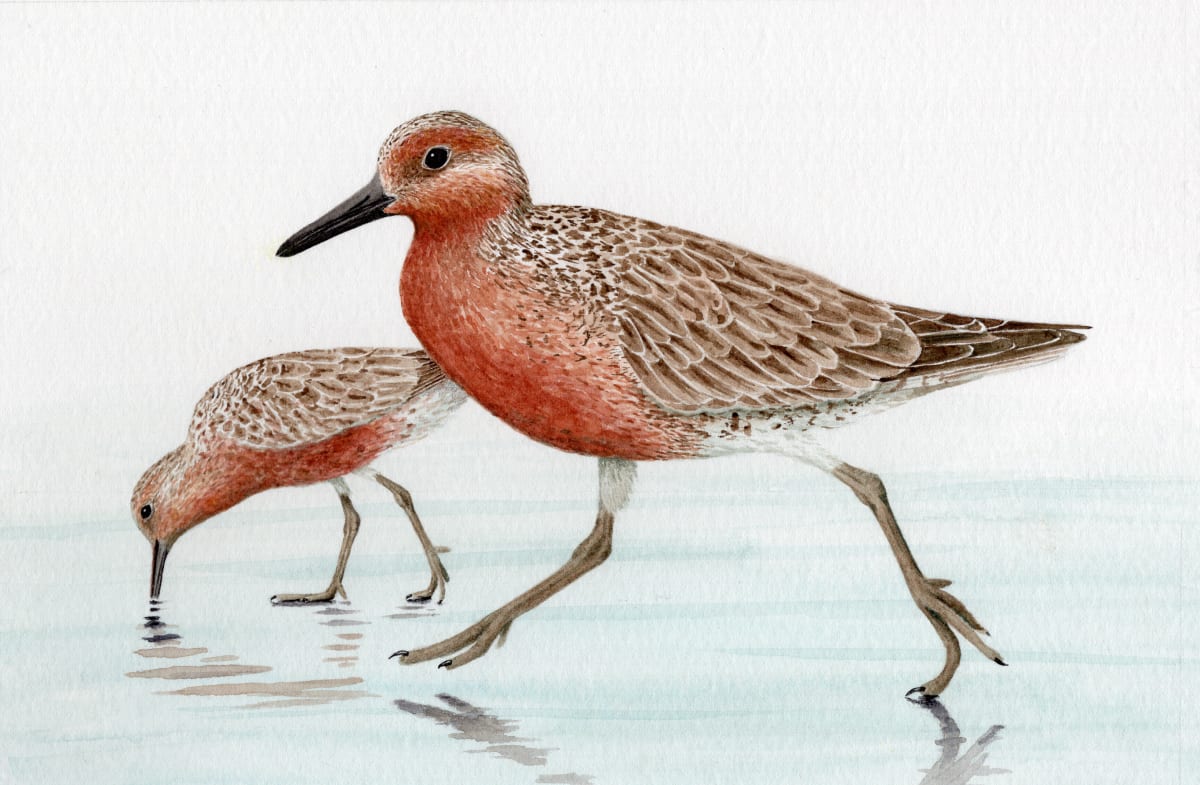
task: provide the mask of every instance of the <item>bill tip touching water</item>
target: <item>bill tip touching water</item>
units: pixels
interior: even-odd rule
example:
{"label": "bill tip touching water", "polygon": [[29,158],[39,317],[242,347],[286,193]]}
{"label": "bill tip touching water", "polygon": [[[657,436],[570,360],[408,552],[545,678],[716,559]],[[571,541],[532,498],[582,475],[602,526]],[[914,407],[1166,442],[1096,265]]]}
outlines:
{"label": "bill tip touching water", "polygon": [[407,596],[413,602],[444,597],[447,572],[416,511],[406,488],[374,470],[370,464],[387,450],[423,438],[462,404],[466,397],[421,350],[351,347],[293,352],[268,357],[237,368],[212,386],[195,406],[185,441],[153,464],[137,482],[131,500],[132,518],[151,546],[150,597],[159,598],[168,556],[178,539],[189,530],[255,494],[272,488],[330,482],[340,500],[344,516],[343,540],[333,577],[324,591],[275,595],[272,602],[325,602],[344,594],[343,575],[360,522],[345,476],[356,473],[383,486],[405,512],[423,548],[431,576],[428,586]]}
{"label": "bill tip touching water", "polygon": [[1059,357],[1084,337],[1082,325],[967,316],[898,304],[853,292],[817,274],[711,237],[600,209],[535,204],[515,150],[497,130],[462,112],[434,112],[404,122],[383,143],[369,184],[282,243],[277,254],[289,257],[371,221],[397,214],[411,218],[415,231],[400,273],[404,317],[426,351],[467,394],[519,431],[545,444],[600,459],[600,503],[594,527],[562,569],[452,638],[396,654],[405,663],[437,659],[448,669],[473,661],[506,636],[514,620],[604,561],[611,550],[612,523],[630,491],[636,462],[768,451],[796,458],[841,481],[873,512],[893,552],[909,592],[944,646],[944,668],[914,691],[933,697],[946,688],[961,661],[960,637],[999,665],[1005,660],[983,640],[984,626],[948,588],[950,581],[924,576],[900,531],[880,477],[829,454],[812,434],[994,372],[1033,366]]}

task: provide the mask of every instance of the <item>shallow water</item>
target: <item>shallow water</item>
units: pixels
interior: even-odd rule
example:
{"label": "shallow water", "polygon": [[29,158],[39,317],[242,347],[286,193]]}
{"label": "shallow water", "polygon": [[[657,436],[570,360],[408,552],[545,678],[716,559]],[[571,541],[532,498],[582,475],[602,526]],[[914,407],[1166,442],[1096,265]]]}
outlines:
{"label": "shallow water", "polygon": [[365,524],[345,578],[350,601],[300,607],[272,607],[272,593],[323,589],[341,536],[337,506],[300,510],[238,509],[181,539],[168,565],[162,604],[146,602],[149,549],[127,520],[0,526],[0,567],[18,587],[1,614],[0,783],[310,783],[353,782],[549,783],[1196,783],[1198,679],[1196,491],[1188,481],[1041,480],[997,482],[912,476],[889,479],[890,493],[913,548],[928,575],[947,578],[989,629],[1010,667],[1000,668],[967,649],[958,676],[939,704],[904,701],[904,690],[932,676],[940,665],[938,641],[909,601],[883,538],[865,511],[842,488],[819,483],[777,490],[779,477],[745,476],[769,491],[750,504],[718,493],[642,481],[632,506],[619,519],[611,561],[517,623],[504,647],[458,671],[400,665],[388,654],[450,635],[556,568],[590,527],[591,500],[584,497],[549,502],[416,498],[433,539],[452,548],[443,558],[452,576],[444,605],[413,606],[402,599],[428,579],[422,557],[399,510],[382,502],[360,502]]}

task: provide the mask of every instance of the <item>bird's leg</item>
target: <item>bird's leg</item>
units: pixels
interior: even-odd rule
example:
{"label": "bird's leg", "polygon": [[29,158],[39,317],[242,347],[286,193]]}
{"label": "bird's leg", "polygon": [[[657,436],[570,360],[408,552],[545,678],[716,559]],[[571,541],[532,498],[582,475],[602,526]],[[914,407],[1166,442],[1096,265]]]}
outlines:
{"label": "bird's leg", "polygon": [[911,690],[931,697],[941,694],[952,678],[961,660],[960,648],[954,634],[956,632],[973,645],[985,656],[1001,665],[1006,664],[998,653],[985,644],[977,633],[988,633],[961,601],[945,590],[951,581],[926,578],[919,568],[903,536],[888,502],[885,487],[877,475],[845,463],[838,463],[829,467],[828,471],[853,490],[857,497],[872,510],[881,526],[894,554],[914,601],[936,631],[945,648],[946,654],[945,665],[938,675],[924,684]]}
{"label": "bird's leg", "polygon": [[503,639],[515,619],[538,605],[605,561],[611,552],[613,527],[615,515],[627,500],[636,472],[636,465],[628,461],[600,458],[600,503],[593,529],[574,551],[566,563],[543,581],[456,635],[426,647],[409,651],[399,651],[391,655],[408,664],[459,654],[441,662],[439,666],[451,669],[460,667],[484,655],[498,639]]}
{"label": "bird's leg", "polygon": [[498,639],[505,635],[513,620],[535,607],[604,561],[611,551],[613,516],[611,512],[600,509],[593,530],[576,549],[569,560],[549,577],[508,603],[452,637],[426,647],[393,654],[407,664],[422,662],[462,652],[458,656],[443,661],[439,667],[454,668],[459,667],[485,654]]}
{"label": "bird's leg", "polygon": [[405,511],[422,546],[431,572],[430,582],[426,588],[409,594],[405,597],[409,602],[420,603],[428,602],[436,591],[438,595],[437,603],[440,604],[444,598],[449,575],[438,554],[438,550],[433,544],[427,534],[413,504],[411,494],[402,486],[377,472],[371,471],[370,476],[391,492],[398,505]]}
{"label": "bird's leg", "polygon": [[344,480],[339,478],[331,481],[338,493],[344,513],[343,539],[334,573],[328,586],[324,591],[310,594],[279,594],[272,597],[272,604],[295,604],[321,602],[331,602],[336,594],[346,598],[346,594],[342,584],[344,574],[352,546],[360,525],[360,518],[351,501],[349,489]]}

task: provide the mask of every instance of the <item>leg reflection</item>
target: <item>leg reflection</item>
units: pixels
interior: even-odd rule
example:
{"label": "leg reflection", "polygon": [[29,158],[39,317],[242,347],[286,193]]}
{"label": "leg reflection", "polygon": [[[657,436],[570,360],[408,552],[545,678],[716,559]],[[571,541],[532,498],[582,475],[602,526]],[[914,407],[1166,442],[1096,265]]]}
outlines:
{"label": "leg reflection", "polygon": [[[449,694],[438,694],[438,698],[445,706],[423,704],[399,698],[394,704],[401,710],[411,715],[430,719],[440,725],[453,728],[450,738],[477,742],[485,746],[481,749],[473,749],[468,752],[484,752],[527,766],[546,766],[548,754],[556,749],[531,746],[525,743],[538,740],[514,735],[519,726],[516,721],[505,719]],[[562,783],[570,785],[590,785],[593,781],[592,776],[573,773],[540,775],[536,783]]]}
{"label": "leg reflection", "polygon": [[957,724],[946,708],[936,699],[911,701],[930,712],[938,722],[941,730],[941,738],[935,742],[941,749],[941,754],[931,769],[922,770],[926,776],[920,781],[920,785],[968,785],[978,776],[1012,773],[1008,770],[985,766],[988,755],[987,747],[998,739],[1003,725],[993,725],[973,744],[960,755],[962,746],[967,740],[963,737]]}
{"label": "leg reflection", "polygon": [[[321,678],[299,681],[254,682],[228,681],[232,677],[266,673],[273,670],[272,666],[243,664],[235,654],[210,654],[208,647],[184,646],[181,634],[167,631],[177,629],[163,620],[163,603],[153,600],[149,611],[139,628],[142,641],[133,653],[154,663],[154,667],[126,672],[128,678],[190,683],[185,687],[159,694],[215,697],[250,696],[259,702],[245,704],[244,708],[309,706],[375,696],[363,690],[346,689],[363,683],[361,677]],[[322,646],[322,652],[336,652],[336,656],[326,656],[323,662],[336,664],[339,668],[352,667],[357,661],[358,640],[363,636],[353,633],[336,633],[336,642]],[[331,609],[326,608],[317,615],[327,615]]]}

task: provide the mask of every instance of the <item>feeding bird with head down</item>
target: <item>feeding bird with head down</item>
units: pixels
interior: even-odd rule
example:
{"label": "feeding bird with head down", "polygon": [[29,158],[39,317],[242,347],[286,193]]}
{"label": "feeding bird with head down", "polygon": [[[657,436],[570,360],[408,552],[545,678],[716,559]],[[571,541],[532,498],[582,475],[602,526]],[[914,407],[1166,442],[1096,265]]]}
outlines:
{"label": "feeding bird with head down", "polygon": [[407,515],[422,545],[431,573],[429,586],[408,596],[412,602],[428,601],[437,591],[440,603],[448,576],[435,547],[427,536],[407,489],[371,468],[371,463],[391,448],[417,441],[436,428],[465,401],[465,395],[423,351],[409,349],[343,348],[294,352],[268,357],[238,368],[213,385],[196,405],[184,443],[158,460],[139,479],[130,502],[134,521],[151,545],[150,598],[159,598],[168,554],[182,534],[253,495],[274,488],[329,482],[338,494],[344,515],[343,539],[335,571],[325,591],[275,595],[273,603],[329,602],[337,595],[346,596],[342,581],[360,520],[343,477],[355,472],[374,480],[388,490]]}

